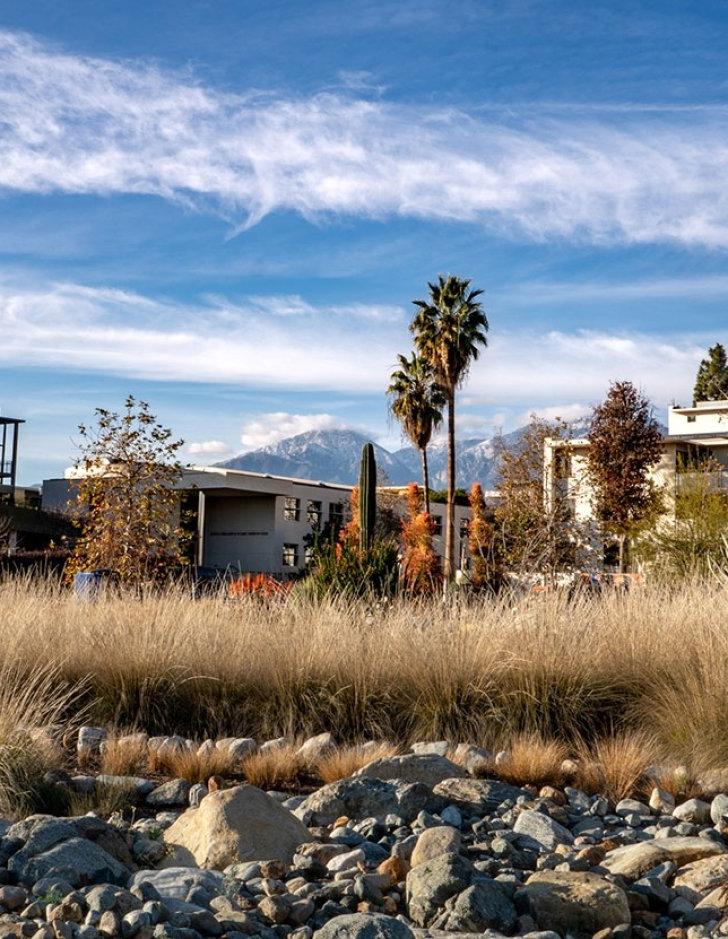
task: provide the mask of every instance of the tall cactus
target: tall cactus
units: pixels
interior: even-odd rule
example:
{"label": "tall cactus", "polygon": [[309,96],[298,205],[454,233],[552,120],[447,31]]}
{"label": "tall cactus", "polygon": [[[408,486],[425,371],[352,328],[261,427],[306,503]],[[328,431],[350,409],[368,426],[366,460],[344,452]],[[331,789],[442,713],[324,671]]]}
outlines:
{"label": "tall cactus", "polygon": [[359,485],[359,510],[360,548],[364,552],[369,551],[374,539],[374,531],[376,520],[376,464],[373,443],[368,443],[363,446],[360,468]]}

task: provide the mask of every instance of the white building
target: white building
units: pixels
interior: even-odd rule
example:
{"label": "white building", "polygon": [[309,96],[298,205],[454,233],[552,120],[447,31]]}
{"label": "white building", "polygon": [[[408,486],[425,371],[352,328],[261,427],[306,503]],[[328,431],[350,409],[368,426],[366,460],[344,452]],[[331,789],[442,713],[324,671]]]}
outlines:
{"label": "white building", "polygon": [[[347,517],[352,487],[347,485],[291,478],[216,467],[191,467],[185,469],[177,487],[183,492],[183,503],[190,513],[196,532],[195,561],[200,566],[224,570],[230,568],[246,573],[266,573],[281,577],[289,576],[303,570],[307,562],[306,536],[316,527],[322,528],[329,522],[339,526]],[[69,471],[64,479],[46,480],[43,485],[43,507],[55,511],[66,511],[74,486],[73,473]],[[456,506],[456,558],[467,545],[467,521],[470,515],[469,507]],[[431,507],[436,527],[435,546],[441,556],[445,553],[442,535],[446,505],[436,504]]]}
{"label": "white building", "polygon": [[[719,467],[712,477],[713,485],[728,490],[728,401],[704,401],[691,407],[671,406],[668,410],[668,433],[663,439],[662,459],[651,473],[651,478],[664,494],[668,511],[682,480],[702,461],[711,460]],[[600,564],[604,548],[597,533],[594,511],[594,493],[587,474],[588,441],[585,437],[568,441],[550,439],[545,442],[544,461],[544,480],[546,505],[553,504],[558,496],[566,501],[576,522],[580,523],[587,534],[588,553],[599,556]]]}

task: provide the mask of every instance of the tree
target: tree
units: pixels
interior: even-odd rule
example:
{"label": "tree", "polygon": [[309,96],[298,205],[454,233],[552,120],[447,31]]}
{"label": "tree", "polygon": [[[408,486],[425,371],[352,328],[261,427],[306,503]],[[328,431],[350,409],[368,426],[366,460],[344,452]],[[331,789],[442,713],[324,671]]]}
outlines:
{"label": "tree", "polygon": [[693,406],[699,401],[714,400],[723,400],[728,398],[728,360],[725,349],[722,344],[717,343],[708,349],[708,356],[701,361],[697,372],[693,395]]}
{"label": "tree", "polygon": [[456,484],[455,451],[455,394],[467,376],[472,362],[478,358],[480,347],[487,346],[488,322],[479,299],[483,291],[470,289],[470,281],[451,276],[446,278],[440,275],[436,284],[428,283],[430,299],[412,301],[417,309],[410,328],[414,336],[417,353],[430,365],[436,384],[444,395],[448,414],[448,495],[445,538],[445,576],[450,580],[454,574],[454,547],[455,543],[454,520],[454,504]]}
{"label": "tree", "polygon": [[496,441],[495,450],[497,483],[500,499],[495,511],[496,523],[505,567],[510,570],[542,574],[553,583],[558,572],[573,571],[577,563],[577,550],[583,539],[582,527],[575,521],[567,491],[556,485],[547,494],[545,470],[546,442],[550,440],[558,445],[559,460],[566,466],[570,461],[569,425],[560,420],[548,421],[533,414],[529,423],[515,442],[507,446],[502,440]]}
{"label": "tree", "polygon": [[390,383],[387,393],[390,398],[390,410],[400,423],[405,433],[415,447],[420,451],[422,462],[425,512],[430,513],[430,490],[427,451],[433,431],[442,422],[442,409],[446,402],[441,389],[435,384],[432,369],[427,360],[413,352],[411,359],[403,355],[398,356],[399,368],[392,372]]}
{"label": "tree", "polygon": [[179,493],[173,488],[181,476],[181,466],[176,456],[184,441],[173,439],[172,431],[161,426],[146,403],[129,396],[121,413],[96,408],[96,426],[90,429],[80,424],[80,455],[75,465],[79,479],[75,506],[77,523],[81,530],[69,566],[69,573],[94,569],[113,570],[123,583],[138,585],[163,573],[169,566],[183,562],[184,535],[179,514]]}
{"label": "tree", "polygon": [[408,591],[419,595],[431,593],[441,582],[442,576],[439,559],[435,550],[433,541],[435,526],[431,515],[423,507],[423,499],[417,484],[410,484],[407,488],[406,498],[409,517],[402,524],[403,559],[402,566],[403,580]]}
{"label": "tree", "polygon": [[653,417],[650,402],[638,392],[631,383],[626,381],[612,383],[604,402],[594,408],[588,438],[588,471],[594,490],[596,514],[603,530],[616,538],[619,548],[619,571],[624,572],[627,568],[627,551],[629,539],[658,512],[660,504],[659,492],[650,478],[650,472],[659,462],[662,456],[662,436],[658,422]]}

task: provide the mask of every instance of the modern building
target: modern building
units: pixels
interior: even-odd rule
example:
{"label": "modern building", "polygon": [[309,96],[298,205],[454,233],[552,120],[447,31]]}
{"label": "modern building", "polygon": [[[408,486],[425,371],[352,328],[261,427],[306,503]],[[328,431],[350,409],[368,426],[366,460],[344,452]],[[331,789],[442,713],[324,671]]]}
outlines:
{"label": "modern building", "polygon": [[[728,401],[702,401],[688,408],[673,404],[668,410],[668,427],[663,439],[661,460],[651,473],[651,478],[664,495],[668,516],[676,494],[689,476],[702,463],[709,459],[716,469],[711,474],[711,485],[728,491]],[[545,441],[544,460],[544,493],[547,506],[553,506],[558,499],[567,504],[575,521],[579,523],[584,534],[582,548],[584,566],[603,566],[605,546],[599,536],[594,515],[594,493],[587,472],[589,442],[585,437],[568,441],[549,439]]]}
{"label": "modern building", "polygon": [[[233,568],[245,573],[266,573],[279,577],[290,576],[304,569],[308,560],[307,538],[314,528],[322,528],[329,523],[340,527],[347,519],[352,487],[340,484],[277,476],[223,468],[190,466],[185,469],[177,487],[183,492],[182,503],[196,533],[194,559],[199,566],[223,570]],[[72,471],[68,471],[65,478],[46,480],[43,485],[43,507],[49,511],[66,511],[75,485]],[[456,506],[456,557],[467,545],[467,521],[470,515],[469,507]],[[432,509],[436,527],[435,545],[440,555],[444,553],[443,529],[445,505],[434,505]]]}

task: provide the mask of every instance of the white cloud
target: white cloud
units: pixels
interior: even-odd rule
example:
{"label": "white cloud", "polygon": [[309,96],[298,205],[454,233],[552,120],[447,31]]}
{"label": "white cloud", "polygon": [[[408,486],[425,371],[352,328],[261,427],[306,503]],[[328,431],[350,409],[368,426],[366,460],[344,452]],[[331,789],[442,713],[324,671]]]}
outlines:
{"label": "white cloud", "polygon": [[575,403],[537,407],[522,413],[516,421],[519,426],[527,423],[533,414],[545,420],[562,420],[570,423],[584,420],[591,414],[591,407],[582,403],[573,402]]}
{"label": "white cloud", "polygon": [[318,414],[296,414],[284,412],[271,412],[260,415],[244,424],[242,435],[240,439],[246,451],[273,445],[283,439],[314,430],[322,430],[343,429],[349,426],[339,418],[333,415],[324,413]]}
{"label": "white cloud", "polygon": [[494,116],[357,98],[355,91],[298,98],[206,89],[190,76],[163,71],[150,65],[62,54],[19,33],[0,32],[0,187],[25,192],[144,193],[218,211],[235,224],[251,224],[275,210],[290,210],[308,217],[342,214],[371,217],[401,216],[475,222],[512,230],[534,239],[557,237],[606,243],[667,241],[728,248],[728,134],[724,113],[710,110],[575,112],[519,110]]}
{"label": "white cloud", "polygon": [[199,456],[224,456],[231,452],[229,446],[222,441],[216,440],[207,440],[209,441],[191,442],[187,447],[187,451],[190,455]]}
{"label": "white cloud", "polygon": [[[29,287],[0,280],[0,365],[39,367],[90,372],[151,380],[237,385],[252,389],[285,391],[293,402],[298,391],[320,390],[324,392],[382,396],[397,352],[410,346],[405,310],[351,304],[344,308],[309,305],[293,316],[287,298],[227,301],[220,297],[187,306],[121,291],[63,284]],[[651,334],[586,330],[541,332],[522,329],[506,332],[493,329],[488,349],[474,365],[463,394],[462,411],[468,420],[496,409],[531,409],[551,406],[554,401],[586,405],[602,398],[611,380],[628,379],[641,386],[660,407],[675,396],[687,400],[698,363],[715,336],[695,333]],[[259,445],[269,430],[264,424],[249,431],[250,446]],[[290,420],[312,421],[312,416],[293,413]],[[287,427],[285,435],[317,425]],[[322,428],[332,415],[316,414]]]}

